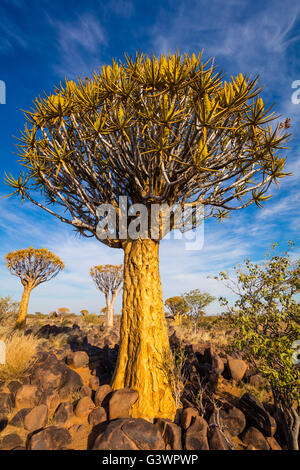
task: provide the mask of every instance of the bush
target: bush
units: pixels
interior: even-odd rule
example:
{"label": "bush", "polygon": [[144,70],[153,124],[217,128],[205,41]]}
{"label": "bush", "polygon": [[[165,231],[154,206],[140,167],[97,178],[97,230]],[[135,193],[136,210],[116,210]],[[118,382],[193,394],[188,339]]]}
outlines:
{"label": "bush", "polygon": [[8,335],[2,335],[0,339],[6,343],[6,364],[0,366],[0,380],[5,382],[13,380],[19,380],[26,376],[34,362],[34,360],[40,340],[33,335],[26,335],[23,333],[18,332]]}
{"label": "bush", "polygon": [[18,313],[19,303],[12,300],[10,296],[6,296],[8,297],[1,297],[0,300],[0,321],[2,321],[9,317],[14,316]]}

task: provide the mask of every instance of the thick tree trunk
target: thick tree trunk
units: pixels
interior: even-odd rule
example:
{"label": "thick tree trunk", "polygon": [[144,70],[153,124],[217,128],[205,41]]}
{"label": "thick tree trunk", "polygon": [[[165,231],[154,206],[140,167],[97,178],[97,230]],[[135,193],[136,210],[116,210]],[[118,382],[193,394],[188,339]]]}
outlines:
{"label": "thick tree trunk", "polygon": [[24,286],[24,289],[21,300],[17,319],[16,323],[15,328],[20,329],[26,328],[25,327],[26,323],[26,319],[28,306],[30,295],[32,289],[28,286]]}
{"label": "thick tree trunk", "polygon": [[129,241],[124,244],[124,272],[123,295],[123,306],[120,336],[120,347],[118,360],[113,381],[113,390],[128,387],[139,391],[139,399],[132,409],[132,416],[151,420],[156,417],[173,419],[176,412],[175,404],[167,378],[165,359],[170,352],[159,271],[159,242],[150,239]]}

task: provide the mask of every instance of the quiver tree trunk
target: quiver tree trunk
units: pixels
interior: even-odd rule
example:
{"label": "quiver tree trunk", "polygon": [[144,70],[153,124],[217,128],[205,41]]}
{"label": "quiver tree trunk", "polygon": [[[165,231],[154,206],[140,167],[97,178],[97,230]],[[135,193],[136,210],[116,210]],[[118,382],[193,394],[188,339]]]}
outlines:
{"label": "quiver tree trunk", "polygon": [[21,329],[25,328],[26,323],[26,319],[30,294],[32,289],[29,285],[25,285],[20,304],[19,308],[18,315],[15,328],[16,327],[17,329]]}
{"label": "quiver tree trunk", "polygon": [[159,271],[159,242],[150,239],[144,240],[140,239],[124,242],[124,272],[123,295],[123,306],[120,336],[120,344],[119,355],[112,386],[114,390],[126,387],[139,391],[139,398],[132,410],[132,417],[140,417],[150,420],[156,417],[173,419],[176,412],[175,402],[172,396],[167,374],[166,359],[170,355],[170,350]]}
{"label": "quiver tree trunk", "polygon": [[117,292],[113,291],[112,294],[112,295],[111,299],[109,293],[106,293],[106,308],[107,306],[106,315],[106,325],[108,328],[112,328],[113,326],[114,310],[114,306],[117,295]]}

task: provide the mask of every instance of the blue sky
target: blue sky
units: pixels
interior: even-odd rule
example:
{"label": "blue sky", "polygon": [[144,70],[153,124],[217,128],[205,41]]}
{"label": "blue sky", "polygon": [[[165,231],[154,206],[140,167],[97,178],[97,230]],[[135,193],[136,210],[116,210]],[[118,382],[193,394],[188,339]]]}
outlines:
{"label": "blue sky", "polygon": [[[231,268],[248,257],[259,262],[272,243],[278,241],[283,249],[288,239],[299,241],[300,119],[300,104],[292,104],[292,82],[300,79],[300,3],[296,0],[277,1],[229,0],[140,1],[136,0],[87,0],[80,2],[65,0],[0,0],[0,79],[6,83],[6,104],[0,104],[0,157],[1,161],[0,184],[0,197],[10,191],[3,183],[4,172],[16,173],[17,169],[13,137],[24,124],[22,109],[28,109],[35,97],[44,91],[49,92],[65,77],[87,76],[113,58],[123,58],[125,52],[135,55],[136,50],[157,54],[178,48],[182,52],[197,53],[203,49],[205,58],[215,56],[215,61],[228,75],[242,73],[260,74],[260,83],[265,85],[263,96],[270,103],[276,102],[275,110],[291,120],[291,130],[294,135],[288,153],[288,170],[294,174],[282,181],[280,189],[272,188],[272,197],[261,210],[254,206],[234,214],[221,225],[215,220],[205,222],[205,242],[202,250],[195,252],[184,250],[184,241],[166,240],[161,243],[161,274],[165,298],[198,287],[217,296],[228,294],[224,286],[206,277]],[[10,295],[18,301],[22,291],[19,280],[8,273],[3,260],[5,253],[32,245],[38,247],[44,246],[61,256],[66,263],[66,270],[55,279],[37,288],[32,294],[29,307],[29,312],[41,311],[46,313],[63,305],[78,313],[83,307],[97,313],[104,304],[104,298],[95,288],[88,274],[91,264],[122,263],[122,250],[109,249],[94,239],[79,239],[69,226],[65,226],[28,203],[21,204],[20,199],[6,199],[0,198],[0,296]],[[215,303],[209,308],[209,313],[216,313],[219,306]],[[116,308],[120,311],[120,300]]]}

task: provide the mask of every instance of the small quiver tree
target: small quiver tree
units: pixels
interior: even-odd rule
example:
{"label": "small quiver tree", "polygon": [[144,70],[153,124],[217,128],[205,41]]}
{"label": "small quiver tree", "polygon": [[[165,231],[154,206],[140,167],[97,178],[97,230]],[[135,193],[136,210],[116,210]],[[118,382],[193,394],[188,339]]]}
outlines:
{"label": "small quiver tree", "polygon": [[173,317],[176,325],[181,325],[183,316],[188,313],[188,306],[185,300],[182,296],[173,296],[175,297],[168,298],[165,302],[165,306],[166,306]]}
{"label": "small quiver tree", "polygon": [[[105,66],[90,78],[62,83],[52,94],[35,100],[33,108],[26,112],[27,122],[19,140],[19,151],[22,167],[26,171],[15,178],[9,174],[5,180],[12,189],[12,193],[30,201],[84,235],[93,236],[110,247],[124,249],[124,279],[121,330],[119,354],[112,385],[114,390],[129,386],[139,392],[139,398],[132,408],[132,416],[150,419],[157,417],[174,419],[176,408],[162,365],[165,353],[170,350],[159,269],[159,244],[162,237],[176,226],[175,218],[171,216],[169,227],[163,227],[159,216],[154,217],[154,231],[152,224],[152,207],[160,213],[175,206],[183,210],[188,204],[194,214],[204,207],[204,217],[214,217],[221,220],[232,211],[244,208],[253,203],[260,207],[266,198],[271,184],[284,175],[285,156],[280,155],[281,149],[285,148],[288,134],[284,127],[269,125],[276,117],[263,102],[257,79],[240,74],[227,82],[211,61],[203,62],[201,55],[181,55],[177,52],[172,55],[156,57],[137,54],[135,58],[126,56],[124,61]],[[130,218],[122,219],[120,208],[123,195],[129,205],[142,212],[152,232],[132,230]],[[114,208],[116,219],[115,230],[109,230],[109,236],[103,236],[102,228],[108,206]]]}
{"label": "small quiver tree", "polygon": [[16,324],[16,328],[24,328],[26,323],[26,318],[29,300],[31,291],[39,285],[52,279],[64,268],[64,264],[60,258],[45,248],[37,249],[30,247],[30,248],[9,253],[5,257],[8,268],[12,274],[20,278],[22,284],[24,289],[20,305]]}
{"label": "small quiver tree", "polygon": [[82,309],[80,312],[83,317],[87,317],[85,316],[89,315],[89,311],[86,309]]}
{"label": "small quiver tree", "polygon": [[106,304],[106,323],[109,328],[113,327],[114,306],[116,299],[120,292],[122,287],[123,277],[123,265],[102,265],[91,268],[90,273],[92,278],[96,285],[99,290],[105,294]]}
{"label": "small quiver tree", "polygon": [[183,297],[187,305],[188,309],[188,315],[192,321],[194,326],[194,331],[196,335],[197,332],[197,326],[200,320],[205,314],[204,310],[209,304],[215,300],[215,297],[211,296],[209,293],[203,292],[199,289],[195,289],[190,291],[183,294]]}
{"label": "small quiver tree", "polygon": [[228,274],[222,272],[217,279],[221,279],[239,298],[231,308],[225,298],[220,298],[221,303],[228,308],[224,314],[226,321],[234,333],[231,345],[232,350],[240,350],[248,361],[269,381],[273,395],[278,427],[283,435],[288,449],[299,450],[300,410],[300,370],[299,361],[294,360],[296,353],[295,348],[300,336],[300,305],[295,296],[299,286],[300,268],[300,261],[292,260],[287,250],[284,254],[271,256],[269,252],[263,265],[259,265],[246,260],[245,265],[235,269],[235,280],[229,278]]}

